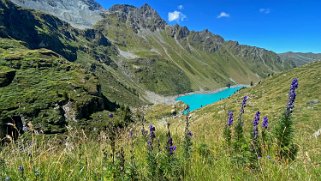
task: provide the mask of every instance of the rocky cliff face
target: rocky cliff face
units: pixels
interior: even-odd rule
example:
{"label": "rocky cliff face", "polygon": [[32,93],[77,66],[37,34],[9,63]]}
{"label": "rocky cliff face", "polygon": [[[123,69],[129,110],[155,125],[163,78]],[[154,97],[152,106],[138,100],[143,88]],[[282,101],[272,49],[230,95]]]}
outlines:
{"label": "rocky cliff face", "polygon": [[[168,25],[158,14],[154,9],[146,4],[139,8],[129,5],[115,5],[109,9],[107,15],[106,13],[105,19],[110,19],[106,22],[111,26],[116,25],[112,22],[117,22],[116,26],[122,26],[121,22],[131,28],[134,33],[139,34],[138,31],[148,30],[152,32],[156,30],[164,31],[167,35],[181,43],[184,47],[186,49],[189,51],[191,46],[208,53],[213,53],[221,50],[225,51],[226,49],[233,54],[240,57],[257,61],[261,61],[261,63],[265,63],[265,61],[270,61],[271,64],[277,63],[278,64],[283,64],[283,63],[279,56],[273,52],[257,47],[241,45],[235,41],[226,41],[220,36],[214,34],[208,30],[198,31],[190,31],[187,27],[183,26],[176,25],[172,26]],[[116,20],[109,17],[117,17]],[[107,26],[104,28],[109,29],[109,27]],[[139,35],[144,37],[145,35]],[[118,27],[121,29],[123,27]]]}
{"label": "rocky cliff face", "polygon": [[117,16],[118,17],[118,21],[129,24],[133,29],[136,32],[141,29],[148,29],[152,31],[154,31],[158,29],[164,29],[167,24],[166,23],[159,15],[156,11],[147,4],[144,4],[142,7],[138,8],[135,7],[130,5],[115,5],[110,8],[107,15],[108,17],[108,14],[113,14]]}
{"label": "rocky cliff face", "polygon": [[[94,54],[97,60],[108,63],[111,63],[107,51],[111,46],[111,44],[107,38],[100,32],[93,29],[79,30],[71,26],[67,23],[53,16],[39,12],[32,12],[29,10],[18,8],[12,2],[6,1],[0,1],[0,38],[13,38],[25,42],[28,48],[32,49],[45,48],[52,50],[61,55],[69,61],[74,61],[78,59],[77,51],[79,50],[84,51],[89,54]],[[106,56],[102,56],[97,52],[102,52],[102,49]]]}
{"label": "rocky cliff face", "polygon": [[93,25],[102,18],[101,14],[103,13],[103,8],[97,3],[93,0],[10,0],[13,2],[22,7],[32,9],[39,10],[46,13],[53,15],[69,23],[75,27],[82,29],[87,28],[92,28]]}

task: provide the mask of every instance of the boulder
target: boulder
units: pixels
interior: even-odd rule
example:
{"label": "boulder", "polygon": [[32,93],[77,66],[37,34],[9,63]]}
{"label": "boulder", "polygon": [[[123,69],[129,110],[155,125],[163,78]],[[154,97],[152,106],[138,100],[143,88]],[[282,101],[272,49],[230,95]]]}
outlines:
{"label": "boulder", "polygon": [[13,80],[16,74],[16,71],[15,70],[3,71],[3,73],[0,69],[0,87],[4,87],[9,85]]}

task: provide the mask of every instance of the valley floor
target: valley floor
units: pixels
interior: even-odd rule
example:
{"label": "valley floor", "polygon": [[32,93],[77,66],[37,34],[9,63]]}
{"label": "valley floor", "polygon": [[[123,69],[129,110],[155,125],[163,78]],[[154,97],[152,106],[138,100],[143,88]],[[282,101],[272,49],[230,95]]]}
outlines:
{"label": "valley floor", "polygon": [[[145,91],[145,98],[150,102],[153,104],[159,104],[172,105],[176,103],[177,102],[176,99],[181,96],[184,96],[194,94],[213,94],[221,91],[227,88],[225,87],[223,87],[218,89],[212,90],[201,90],[187,93],[183,94],[180,94],[172,96],[165,96],[149,91]],[[238,84],[230,87],[232,88],[241,86],[244,87],[250,87],[250,85]]]}

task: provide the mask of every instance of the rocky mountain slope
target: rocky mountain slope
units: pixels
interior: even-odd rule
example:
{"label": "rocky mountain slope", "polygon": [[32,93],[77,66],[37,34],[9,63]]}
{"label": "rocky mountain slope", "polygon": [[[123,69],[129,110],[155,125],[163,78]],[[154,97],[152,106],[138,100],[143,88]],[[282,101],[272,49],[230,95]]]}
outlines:
{"label": "rocky mountain slope", "polygon": [[7,129],[6,125],[12,123],[16,125],[18,130],[22,131],[22,125],[30,124],[35,130],[50,134],[64,132],[68,121],[74,121],[82,119],[88,119],[91,114],[106,109],[113,110],[118,106],[110,101],[101,93],[101,86],[96,76],[87,71],[81,66],[70,62],[51,50],[45,49],[37,49],[31,50],[27,48],[24,42],[8,39],[0,39],[0,137],[2,137],[3,129]]}
{"label": "rocky mountain slope", "polygon": [[287,61],[292,61],[297,66],[301,66],[307,63],[309,63],[315,61],[320,61],[321,59],[321,53],[309,53],[291,52],[285,52],[287,53],[283,53],[279,54],[282,60]]}
{"label": "rocky mountain slope", "polygon": [[91,114],[105,109],[114,110],[118,105],[109,101],[104,94],[98,77],[91,72],[89,68],[74,62],[75,60],[79,61],[84,53],[94,61],[110,67],[116,66],[109,57],[116,50],[102,34],[95,30],[76,30],[66,23],[52,16],[33,11],[22,9],[17,7],[9,1],[2,0],[0,3],[0,137],[2,137],[3,129],[7,129],[6,124],[15,123],[20,132],[22,129],[22,124],[30,123],[35,130],[50,134],[64,132],[68,121],[74,121],[84,119],[90,119]]}
{"label": "rocky mountain slope", "polygon": [[[138,83],[147,89],[162,94],[176,94],[193,90],[208,89],[213,89],[224,86],[228,83],[239,83],[248,84],[252,81],[255,82],[274,72],[279,72],[292,67],[289,63],[281,60],[277,54],[260,48],[242,45],[234,41],[226,41],[221,37],[206,30],[199,32],[191,31],[186,27],[182,27],[178,25],[172,26],[168,25],[149,5],[146,4],[139,8],[128,5],[115,5],[108,10],[104,17],[95,27],[106,35],[120,50],[119,66],[124,68],[128,75]],[[166,73],[162,75],[170,66],[173,70],[171,74]]]}
{"label": "rocky mountain slope", "polygon": [[9,1],[7,0],[1,0],[0,3],[1,14],[0,19],[0,38],[12,38],[24,42],[29,49],[34,49],[45,48],[53,51],[61,55],[68,60],[72,62],[76,62],[84,66],[89,71],[96,74],[98,77],[102,87],[102,92],[114,102],[119,102],[123,104],[128,102],[132,105],[142,104],[143,101],[139,98],[135,89],[131,85],[129,80],[126,80],[125,76],[117,69],[117,64],[115,63],[118,53],[117,49],[102,33],[97,30],[91,29],[81,30],[74,28],[67,23],[53,16],[36,11],[33,11],[18,7]]}
{"label": "rocky mountain slope", "polygon": [[46,13],[53,15],[69,23],[78,28],[82,29],[87,28],[91,28],[95,23],[101,19],[101,15],[103,12],[103,8],[97,3],[93,0],[36,0],[11,0],[15,3],[20,6],[31,9],[39,10]]}
{"label": "rocky mountain slope", "polygon": [[[145,93],[151,91],[163,95],[173,95],[198,90],[205,90],[223,87],[228,83],[237,84],[249,84],[257,81],[271,74],[291,68],[292,65],[288,62],[281,60],[279,56],[273,52],[255,47],[240,45],[234,41],[226,41],[221,37],[206,30],[199,32],[191,31],[186,27],[182,27],[178,25],[170,26],[160,17],[156,11],[146,4],[139,8],[128,5],[116,5],[105,11],[97,4],[90,1],[78,1],[71,4],[82,4],[82,6],[71,6],[70,1],[42,1],[26,0],[21,4],[24,8],[19,7],[8,0],[1,0],[0,38],[11,38],[25,42],[29,49],[47,48],[61,55],[68,60],[79,64],[96,75],[101,85],[101,92],[112,101],[133,106],[141,105],[150,102],[150,98]],[[26,7],[36,9],[39,5],[49,7],[54,6],[60,7],[61,3],[68,12],[76,13],[81,11],[83,7],[90,12],[103,11],[101,20],[96,23],[93,29],[80,30],[59,19],[64,19],[52,9],[48,8],[42,12],[26,9]],[[44,13],[55,14],[58,18]],[[52,5],[40,5],[47,2]],[[77,17],[74,13],[71,17]]]}

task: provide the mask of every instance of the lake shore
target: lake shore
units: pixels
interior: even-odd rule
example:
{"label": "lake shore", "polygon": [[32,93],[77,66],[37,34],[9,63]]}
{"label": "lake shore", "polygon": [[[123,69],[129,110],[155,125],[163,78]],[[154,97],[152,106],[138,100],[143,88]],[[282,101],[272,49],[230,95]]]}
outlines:
{"label": "lake shore", "polygon": [[[154,104],[162,104],[171,105],[176,103],[177,102],[176,100],[178,97],[185,96],[193,94],[211,94],[219,92],[225,89],[227,89],[227,87],[223,87],[221,88],[207,91],[203,90],[196,91],[182,94],[180,94],[172,96],[163,96],[150,91],[146,91],[145,94],[145,98],[149,101]],[[239,84],[231,86],[231,88],[240,87],[238,86],[246,87],[250,87],[250,85]]]}

